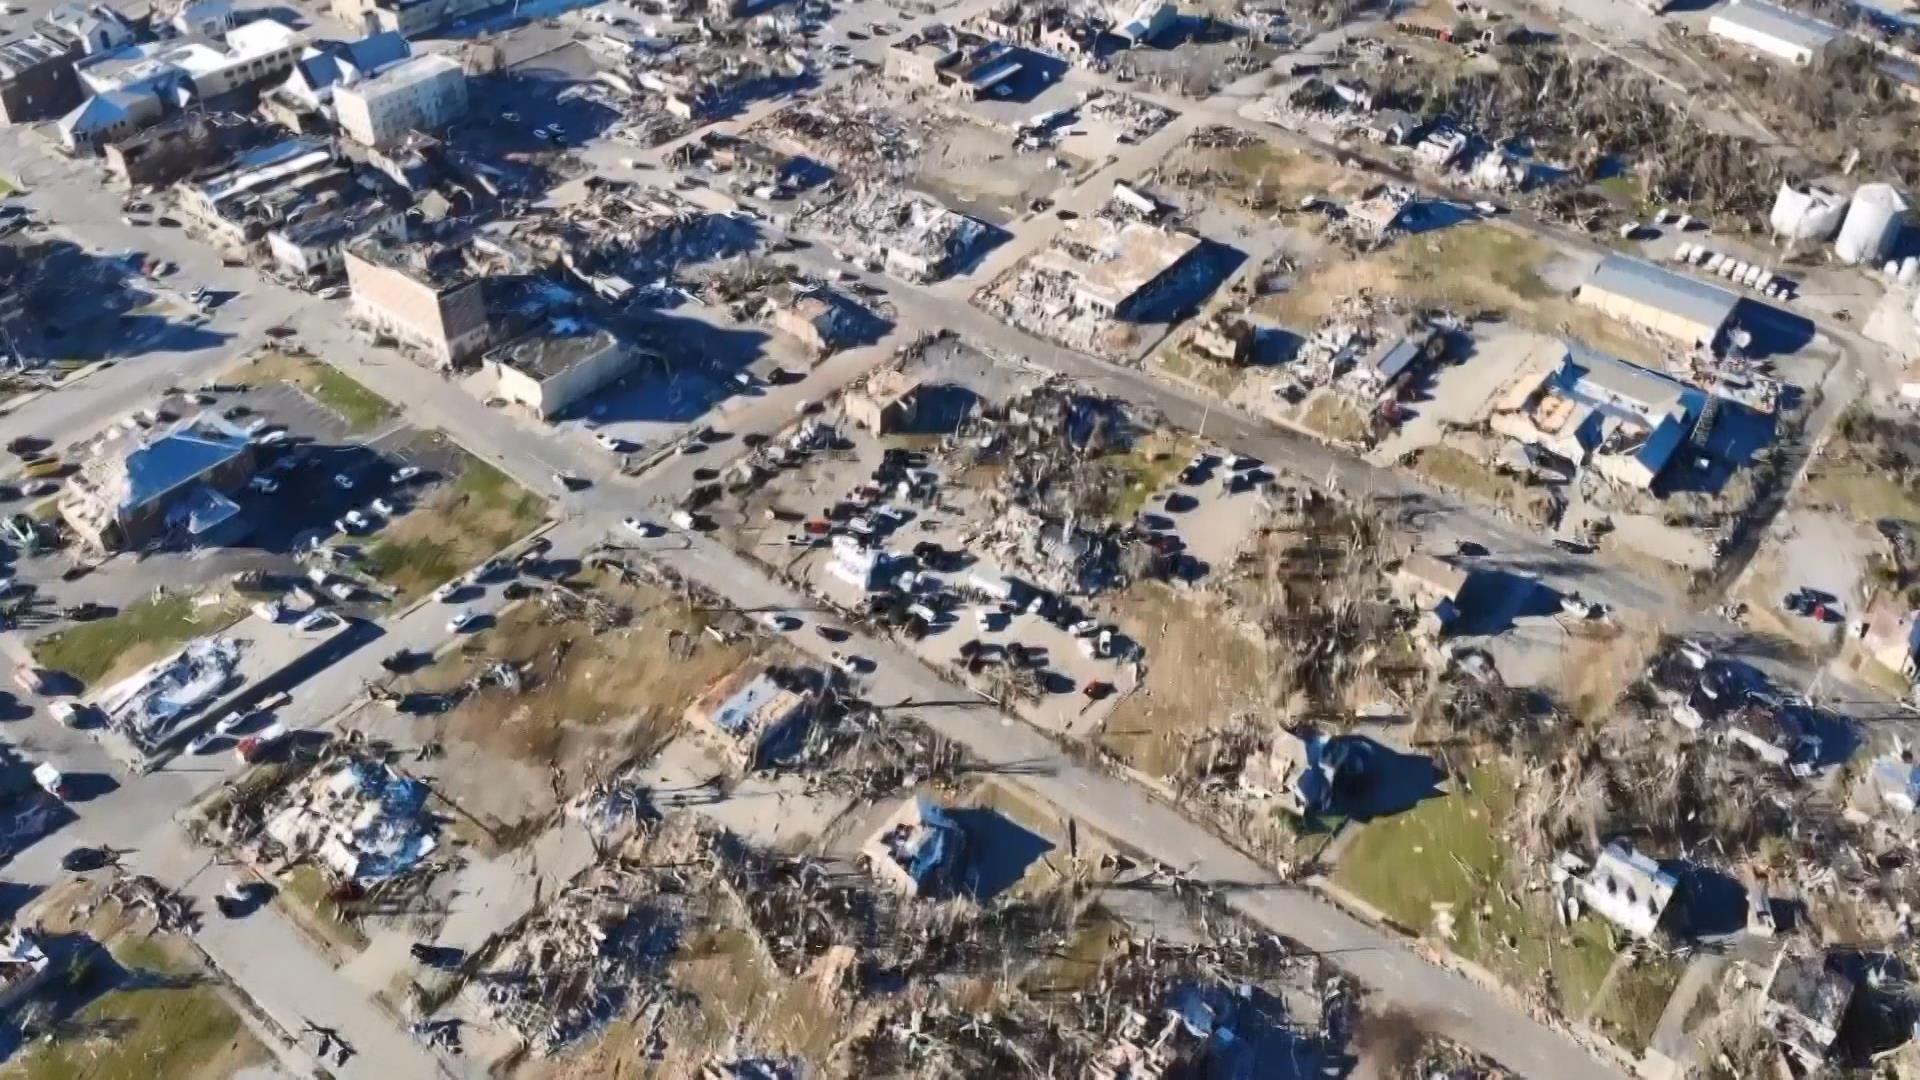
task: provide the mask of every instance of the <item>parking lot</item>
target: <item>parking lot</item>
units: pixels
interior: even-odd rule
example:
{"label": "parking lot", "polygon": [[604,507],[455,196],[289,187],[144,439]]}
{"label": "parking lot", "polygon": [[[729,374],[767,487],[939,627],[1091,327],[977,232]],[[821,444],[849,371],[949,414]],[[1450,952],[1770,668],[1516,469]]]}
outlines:
{"label": "parking lot", "polygon": [[[1029,585],[1032,537],[1003,537],[999,466],[969,464],[959,439],[929,433],[959,421],[940,402],[1005,402],[1042,384],[1040,373],[993,361],[964,343],[939,342],[905,370],[925,382],[916,430],[879,437],[843,422],[831,447],[796,455],[759,489],[714,508],[712,518],[735,547],[805,586],[840,610],[874,613],[884,594],[850,571],[846,551],[862,536],[894,568],[885,575],[912,604],[902,630],[920,656],[984,693],[1008,697],[1029,719],[1060,735],[1096,734],[1113,702],[1134,684],[1137,650],[1102,614],[1129,591],[1050,589]],[[1199,445],[1179,432],[1148,431],[1117,461],[1125,479],[1109,501],[1114,523],[1138,521],[1168,553],[1175,580],[1197,581],[1230,564],[1234,553],[1267,511],[1256,468],[1237,471],[1214,467],[1177,479]],[[844,511],[898,470],[935,476],[931,487],[850,518]],[[790,614],[774,622],[789,633],[827,633]],[[866,659],[848,654],[842,664],[857,674]]]}

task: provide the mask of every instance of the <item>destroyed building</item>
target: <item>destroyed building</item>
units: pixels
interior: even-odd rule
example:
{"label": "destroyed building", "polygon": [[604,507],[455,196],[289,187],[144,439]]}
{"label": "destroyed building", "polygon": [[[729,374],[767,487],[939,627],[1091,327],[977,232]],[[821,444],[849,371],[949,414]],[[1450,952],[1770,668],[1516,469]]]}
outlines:
{"label": "destroyed building", "polygon": [[263,143],[270,136],[267,127],[241,115],[192,109],[174,114],[161,122],[108,145],[104,154],[108,168],[127,187],[169,185]]}
{"label": "destroyed building", "polygon": [[1266,753],[1252,757],[1240,778],[1241,787],[1258,796],[1276,800],[1281,808],[1296,817],[1308,817],[1335,809],[1336,801],[1350,792],[1366,777],[1371,757],[1369,744],[1364,739],[1309,730],[1281,730],[1275,734]]}
{"label": "destroyed building", "polygon": [[859,849],[871,873],[885,884],[909,897],[940,896],[958,887],[965,862],[966,835],[957,822],[924,794],[907,800]]}
{"label": "destroyed building", "polygon": [[759,768],[792,753],[818,703],[818,680],[810,673],[761,664],[748,664],[721,678],[687,706],[684,716],[689,726],[706,737],[734,767],[747,770]]}
{"label": "destroyed building", "polygon": [[497,0],[330,0],[330,9],[334,17],[347,26],[366,33],[393,32],[409,38],[416,38],[470,15],[497,6]]}
{"label": "destroyed building", "polygon": [[646,870],[624,870],[604,863],[564,889],[550,904],[535,912],[466,985],[465,992],[479,1009],[539,1055],[551,1055],[637,1007],[636,997],[646,992],[645,975],[671,959],[680,943],[684,898],[676,893],[675,871],[657,876]]}
{"label": "destroyed building", "polygon": [[1825,956],[1790,948],[1780,950],[1775,956],[1762,1001],[1762,1021],[1783,1048],[1807,1070],[1820,1070],[1838,1039],[1842,1022],[1857,990],[1854,981],[1830,965]]}
{"label": "destroyed building", "polygon": [[138,428],[116,428],[92,445],[79,471],[68,483],[58,504],[63,520],[84,543],[99,551],[113,551],[144,547],[171,535],[193,542],[211,538],[215,530],[240,512],[229,496],[243,487],[253,473],[252,447],[245,433],[211,412],[186,419],[159,434]]}
{"label": "destroyed building", "polygon": [[344,253],[346,248],[364,238],[378,236],[397,241],[404,239],[406,232],[405,218],[400,207],[378,200],[326,207],[302,215],[267,234],[267,245],[275,267],[283,274],[295,281],[313,283],[335,279],[344,272]]}
{"label": "destroyed building", "polygon": [[131,45],[77,62],[75,72],[89,96],[59,121],[60,138],[70,152],[92,154],[190,102],[216,108],[266,83],[281,79],[292,67],[305,42],[302,35],[292,27],[267,17],[233,27],[220,41],[194,34]]}
{"label": "destroyed building", "polygon": [[185,734],[189,720],[211,704],[230,683],[240,663],[242,643],[232,638],[215,636],[196,639],[171,656],[156,662],[102,692],[94,703],[105,719],[105,726],[123,737],[142,754],[153,755]]}
{"label": "destroyed building", "polygon": [[462,246],[441,244],[399,244],[374,236],[350,247],[343,253],[354,317],[380,335],[388,335],[422,352],[442,366],[453,366],[481,353],[493,334],[481,278],[469,268]]}
{"label": "destroyed building", "polygon": [[1070,302],[1103,317],[1125,319],[1133,315],[1155,289],[1174,277],[1203,244],[1199,236],[1134,221],[1118,223],[1103,218],[1089,217],[1076,220],[1058,233],[1050,246],[1029,259],[1029,268],[1038,275],[1059,279]]}
{"label": "destroyed building", "polygon": [[847,393],[843,401],[847,422],[881,436],[910,429],[915,422],[921,382],[897,369],[889,368],[875,372]]}
{"label": "destroyed building", "polygon": [[288,860],[314,859],[340,880],[370,883],[403,876],[419,866],[437,847],[438,824],[427,808],[430,791],[422,781],[401,775],[377,760],[347,758],[299,780],[287,794],[285,803],[266,819],[265,834],[281,846]]}
{"label": "destroyed building", "polygon": [[775,328],[791,335],[817,355],[823,355],[843,348],[869,343],[877,338],[882,327],[878,318],[852,299],[827,288],[782,288],[774,289],[772,322]]}
{"label": "destroyed building", "polygon": [[954,274],[1002,237],[1000,230],[977,219],[950,210],[928,197],[891,185],[874,185],[852,205],[835,207],[832,215],[852,247],[885,263],[891,271],[919,284],[938,281]]}
{"label": "destroyed building", "polygon": [[1653,936],[1660,926],[1678,888],[1678,879],[1660,868],[1654,860],[1621,842],[1607,844],[1588,873],[1580,882],[1579,893],[1587,907],[1635,938],[1645,939]]}
{"label": "destroyed building", "polygon": [[37,993],[55,972],[36,934],[32,930],[12,925],[0,943],[0,1013],[4,1013],[22,1004]]}
{"label": "destroyed building", "polygon": [[1712,395],[1663,374],[1580,346],[1554,342],[1537,349],[1494,405],[1488,424],[1494,432],[1548,452],[1577,467],[1592,463],[1603,478],[1636,489],[1649,490],[1684,446],[1705,438],[1718,407]]}
{"label": "destroyed building", "polygon": [[487,395],[524,408],[541,420],[551,421],[578,409],[589,397],[632,373],[643,357],[609,330],[581,318],[559,317],[541,323],[527,333],[488,351],[483,359]]}

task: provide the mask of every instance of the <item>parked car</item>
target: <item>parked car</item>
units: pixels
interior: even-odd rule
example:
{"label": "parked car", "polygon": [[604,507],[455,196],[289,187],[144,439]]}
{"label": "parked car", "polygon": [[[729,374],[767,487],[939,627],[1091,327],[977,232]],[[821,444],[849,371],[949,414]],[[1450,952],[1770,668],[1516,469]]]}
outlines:
{"label": "parked car", "polygon": [[256,492],[263,494],[274,494],[279,488],[278,481],[267,475],[255,475],[249,479],[248,484],[249,488]]}
{"label": "parked car", "polygon": [[448,631],[452,633],[463,633],[475,625],[481,616],[469,609],[460,609],[450,618],[447,624]]}
{"label": "parked car", "polygon": [[376,498],[369,504],[372,510],[387,517],[393,517],[397,511],[394,504],[383,498]]}
{"label": "parked car", "polygon": [[391,482],[396,485],[406,483],[421,475],[422,469],[416,466],[402,466],[391,475]]}
{"label": "parked car", "polygon": [[213,746],[216,741],[222,737],[217,731],[211,729],[201,733],[193,738],[188,744],[186,749],[189,755],[197,756],[203,754]]}
{"label": "parked car", "polygon": [[651,538],[660,535],[664,530],[654,522],[648,521],[633,516],[623,517],[622,524],[627,530],[642,538]]}
{"label": "parked car", "polygon": [[325,611],[314,611],[307,614],[295,624],[295,629],[302,632],[314,633],[330,629],[339,624],[341,620],[339,616],[331,612]]}
{"label": "parked car", "polygon": [[31,773],[35,782],[42,790],[56,798],[64,800],[68,797],[69,789],[63,774],[58,768],[49,763],[44,762],[35,766]]}
{"label": "parked car", "polygon": [[112,857],[109,851],[103,848],[80,846],[70,850],[61,857],[61,868],[70,872],[83,873],[102,868],[110,863]]}
{"label": "parked car", "polygon": [[74,701],[62,700],[53,702],[50,708],[50,714],[62,725],[71,728],[78,728],[86,717],[88,711],[87,707]]}
{"label": "parked car", "polygon": [[352,490],[355,485],[354,480],[349,475],[342,473],[338,473],[333,476],[332,481],[335,486],[342,490]]}

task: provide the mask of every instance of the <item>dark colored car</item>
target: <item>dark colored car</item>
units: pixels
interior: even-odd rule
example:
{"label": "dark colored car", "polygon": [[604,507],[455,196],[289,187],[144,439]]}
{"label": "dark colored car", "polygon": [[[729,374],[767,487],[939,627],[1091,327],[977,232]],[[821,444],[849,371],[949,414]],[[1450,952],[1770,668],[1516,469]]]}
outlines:
{"label": "dark colored car", "polygon": [[102,868],[111,861],[111,856],[105,849],[81,846],[71,849],[61,859],[61,868],[73,872],[86,872]]}

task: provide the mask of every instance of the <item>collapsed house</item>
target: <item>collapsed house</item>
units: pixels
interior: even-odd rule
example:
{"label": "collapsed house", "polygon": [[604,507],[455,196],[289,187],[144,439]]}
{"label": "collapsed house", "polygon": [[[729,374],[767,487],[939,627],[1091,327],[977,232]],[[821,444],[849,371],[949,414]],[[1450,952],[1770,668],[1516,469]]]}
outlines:
{"label": "collapsed house", "polygon": [[1029,259],[1029,272],[1036,277],[1033,288],[1044,288],[1048,278],[1058,279],[1069,303],[1106,318],[1127,319],[1135,315],[1155,293],[1186,266],[1204,242],[1196,235],[1133,221],[1118,223],[1104,218],[1088,217],[1076,220],[1056,235],[1051,246]]}
{"label": "collapsed house", "polygon": [[878,437],[907,430],[913,426],[917,413],[917,402],[922,386],[921,381],[897,369],[887,368],[875,372],[847,393],[844,400],[844,412],[848,423],[867,430]]}
{"label": "collapsed house", "polygon": [[966,835],[958,823],[923,794],[908,800],[861,846],[860,853],[872,874],[886,885],[909,897],[937,896],[958,887],[966,860]]}
{"label": "collapsed house", "polygon": [[1022,64],[1011,45],[934,23],[889,45],[885,59],[886,72],[893,78],[967,101],[1005,93],[1003,87],[1022,70]]}
{"label": "collapsed house", "polygon": [[550,1055],[570,1045],[617,1016],[633,1014],[645,975],[670,960],[679,944],[682,915],[670,871],[660,875],[602,864],[562,891],[550,904],[530,917],[469,981],[464,992],[480,1009],[540,1055]]}
{"label": "collapsed house", "polygon": [[1281,808],[1301,819],[1332,810],[1338,800],[1366,777],[1371,749],[1364,739],[1311,731],[1281,730],[1275,734],[1265,754],[1254,756],[1240,774],[1240,785],[1253,795],[1277,800]]}
{"label": "collapsed house", "polygon": [[792,753],[818,703],[819,680],[815,673],[750,663],[721,678],[689,704],[684,713],[688,725],[717,745],[726,759],[737,768],[753,770]]}
{"label": "collapsed house", "polygon": [[313,858],[341,881],[371,883],[401,877],[418,867],[437,847],[438,824],[426,808],[430,792],[424,782],[398,774],[389,766],[373,759],[347,758],[331,768],[324,767],[297,783],[286,795],[285,804],[266,819],[265,834],[280,845],[289,861]]}
{"label": "collapsed house", "polygon": [[102,692],[95,701],[108,729],[124,737],[143,753],[150,755],[185,732],[186,722],[218,698],[235,676],[241,657],[242,643],[229,637],[214,636],[196,639],[170,657],[154,663]]}
{"label": "collapsed house", "polygon": [[0,943],[0,1014],[10,1010],[26,1001],[46,985],[54,970],[36,934],[28,929],[13,925]]}
{"label": "collapsed house", "polygon": [[1788,948],[1780,950],[1775,957],[1762,1000],[1762,1021],[1786,1052],[1807,1070],[1820,1070],[1839,1037],[1840,1027],[1857,990],[1854,981],[1832,967],[1825,956]]}
{"label": "collapsed house", "polygon": [[889,185],[874,185],[856,199],[840,201],[819,214],[851,251],[883,263],[890,271],[917,283],[931,283],[953,275],[1005,235],[997,228],[972,217],[952,211],[926,196]]}

